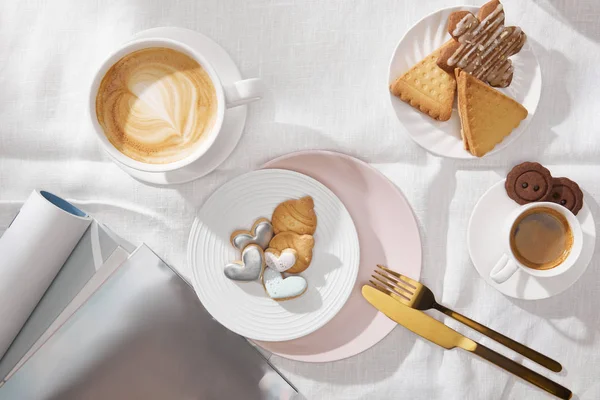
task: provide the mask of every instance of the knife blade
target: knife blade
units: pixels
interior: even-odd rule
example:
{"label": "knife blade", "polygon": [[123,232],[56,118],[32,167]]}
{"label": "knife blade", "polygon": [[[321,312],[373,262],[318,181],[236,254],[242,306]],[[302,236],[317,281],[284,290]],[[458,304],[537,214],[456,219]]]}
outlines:
{"label": "knife blade", "polygon": [[562,399],[571,399],[572,394],[570,390],[526,367],[468,338],[421,311],[409,307],[401,303],[391,296],[365,284],[362,288],[363,297],[377,309],[396,322],[418,335],[446,349],[451,349],[458,347],[475,354],[503,369]]}
{"label": "knife blade", "polygon": [[388,295],[370,286],[366,285],[362,289],[363,297],[376,308],[391,319],[415,333],[436,344],[446,349],[451,349],[456,347],[460,347],[469,351],[473,350],[477,345],[475,342],[421,311],[411,308],[400,303]]}

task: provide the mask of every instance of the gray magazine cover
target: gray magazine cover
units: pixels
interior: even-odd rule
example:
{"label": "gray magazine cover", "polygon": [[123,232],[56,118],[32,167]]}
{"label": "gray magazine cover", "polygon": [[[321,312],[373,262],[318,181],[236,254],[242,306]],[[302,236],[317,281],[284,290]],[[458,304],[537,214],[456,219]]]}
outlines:
{"label": "gray magazine cover", "polygon": [[279,400],[301,398],[295,390],[246,339],[228,330],[215,321],[200,303],[192,287],[187,283],[147,247],[142,244],[81,307],[33,356],[0,390],[0,399],[40,400],[169,399],[257,399]]}

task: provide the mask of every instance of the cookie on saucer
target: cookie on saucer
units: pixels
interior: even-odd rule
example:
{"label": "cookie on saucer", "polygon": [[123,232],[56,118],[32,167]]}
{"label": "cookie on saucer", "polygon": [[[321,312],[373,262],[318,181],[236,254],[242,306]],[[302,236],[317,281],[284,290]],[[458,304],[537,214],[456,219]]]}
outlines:
{"label": "cookie on saucer", "polygon": [[539,201],[544,201],[548,200],[553,184],[553,179],[548,169],[547,169],[540,164],[535,162],[524,162],[514,167],[509,173],[505,182],[505,188],[508,196],[516,202],[521,205]]}
{"label": "cookie on saucer", "polygon": [[575,215],[580,211],[583,205],[583,198],[584,196],[578,184],[567,178],[562,177],[560,178],[553,178],[551,190],[548,200],[549,201],[559,204],[567,208]]}

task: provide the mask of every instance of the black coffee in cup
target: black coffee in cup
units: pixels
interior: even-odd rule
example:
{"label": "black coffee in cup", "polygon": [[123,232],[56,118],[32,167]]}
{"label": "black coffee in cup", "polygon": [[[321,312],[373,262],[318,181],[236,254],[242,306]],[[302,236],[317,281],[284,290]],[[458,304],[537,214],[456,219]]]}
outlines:
{"label": "black coffee in cup", "polygon": [[556,210],[546,207],[537,207],[529,210],[521,215],[514,223],[511,229],[510,238],[511,249],[516,259],[525,266],[533,269],[544,270],[554,268],[559,265],[569,256],[573,243],[573,234],[566,218]]}

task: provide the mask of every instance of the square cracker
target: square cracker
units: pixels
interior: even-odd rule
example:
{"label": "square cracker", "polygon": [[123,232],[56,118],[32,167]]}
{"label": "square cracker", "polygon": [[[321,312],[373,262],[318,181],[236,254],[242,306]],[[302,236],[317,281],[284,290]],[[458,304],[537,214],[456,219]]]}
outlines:
{"label": "square cracker", "polygon": [[437,120],[446,121],[451,117],[456,88],[456,84],[455,77],[438,67],[437,62],[439,55],[449,46],[454,44],[452,39],[430,54],[393,82],[390,86],[391,93],[410,105]]}

